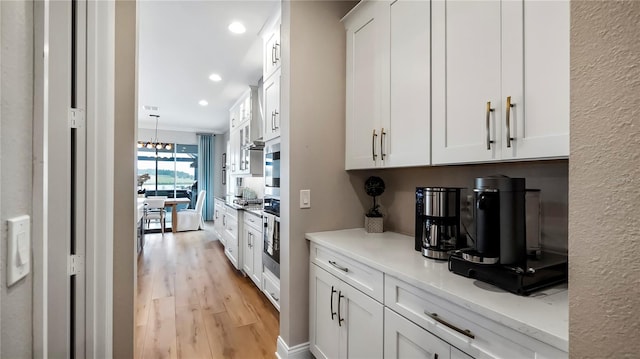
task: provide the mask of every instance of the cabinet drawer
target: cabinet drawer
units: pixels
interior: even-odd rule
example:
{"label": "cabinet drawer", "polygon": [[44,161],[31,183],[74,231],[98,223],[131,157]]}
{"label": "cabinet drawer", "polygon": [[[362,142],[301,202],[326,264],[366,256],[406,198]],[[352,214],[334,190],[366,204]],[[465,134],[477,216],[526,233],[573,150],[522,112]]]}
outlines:
{"label": "cabinet drawer", "polygon": [[479,315],[402,281],[386,274],[385,279],[385,305],[410,320],[468,354],[476,358],[558,358],[567,357],[567,354],[547,345]]}
{"label": "cabinet drawer", "polygon": [[225,213],[229,220],[230,217],[233,221],[237,221],[238,215],[238,211],[235,209],[228,206],[226,206],[225,211]]}
{"label": "cabinet drawer", "polygon": [[245,211],[244,216],[244,221],[245,225],[247,225],[253,228],[257,231],[261,233],[262,233],[262,229],[263,225],[262,218],[250,212]]}
{"label": "cabinet drawer", "polygon": [[262,277],[263,279],[263,291],[269,300],[275,307],[279,312],[280,308],[280,294],[279,279],[275,277],[272,273],[267,270],[265,270]]}
{"label": "cabinet drawer", "polygon": [[324,247],[312,243],[310,257],[312,262],[371,297],[379,302],[383,303],[384,287],[384,277],[382,272]]}

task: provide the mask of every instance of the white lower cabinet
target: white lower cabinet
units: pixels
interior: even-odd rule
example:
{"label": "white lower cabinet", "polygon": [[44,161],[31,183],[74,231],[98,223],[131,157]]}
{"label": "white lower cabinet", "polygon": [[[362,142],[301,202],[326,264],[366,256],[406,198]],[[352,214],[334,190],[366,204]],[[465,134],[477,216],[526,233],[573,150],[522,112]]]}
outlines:
{"label": "white lower cabinet", "polygon": [[238,210],[227,207],[225,208],[224,225],[224,231],[223,235],[225,238],[225,254],[236,269],[241,269],[241,262],[239,242],[239,235],[238,231],[239,227],[238,216]]}
{"label": "white lower cabinet", "polygon": [[311,351],[316,358],[367,358],[371,359],[383,357],[383,305],[314,264],[310,265],[310,343]]}
{"label": "white lower cabinet", "polygon": [[252,279],[255,284],[260,288],[262,284],[262,227],[261,229],[262,221],[258,216],[245,212],[244,215],[243,238],[242,242],[243,250],[243,263],[242,268],[245,274]]}
{"label": "white lower cabinet", "polygon": [[423,358],[436,359],[503,358],[536,359],[567,358],[567,353],[448,300],[372,267],[373,263],[363,264],[336,248],[330,249],[312,241],[310,248],[310,351],[317,358]]}
{"label": "white lower cabinet", "polygon": [[269,300],[279,312],[280,308],[280,285],[279,278],[272,273],[264,266],[264,271],[262,274],[262,288],[263,292]]}
{"label": "white lower cabinet", "polygon": [[[451,346],[446,342],[389,309],[385,307],[384,320],[384,357],[388,359],[415,358],[447,359],[451,358]],[[456,358],[465,358],[459,356]]]}
{"label": "white lower cabinet", "polygon": [[219,199],[215,199],[214,210],[214,234],[219,241],[224,245],[225,243],[223,235],[224,231],[224,225],[225,205],[223,200]]}

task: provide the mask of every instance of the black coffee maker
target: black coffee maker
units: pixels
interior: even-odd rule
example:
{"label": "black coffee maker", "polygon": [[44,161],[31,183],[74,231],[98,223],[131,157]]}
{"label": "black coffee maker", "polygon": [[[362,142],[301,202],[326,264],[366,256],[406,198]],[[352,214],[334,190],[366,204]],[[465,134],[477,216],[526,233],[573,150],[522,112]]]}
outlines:
{"label": "black coffee maker", "polygon": [[421,252],[423,256],[434,259],[447,260],[451,252],[464,247],[460,235],[460,188],[428,187],[416,187],[415,250]]}
{"label": "black coffee maker", "polygon": [[449,258],[449,270],[457,274],[487,282],[514,293],[522,295],[527,295],[534,291],[566,281],[568,272],[566,256],[549,253],[545,253],[539,258],[528,258],[526,246],[526,212],[525,202],[526,190],[524,178],[512,178],[504,176],[492,176],[488,177],[476,178],[474,191],[475,195],[474,205],[476,234],[473,247],[454,252]]}
{"label": "black coffee maker", "polygon": [[504,176],[479,177],[475,181],[475,225],[476,229],[475,250],[470,250],[463,252],[463,258],[468,261],[481,264],[526,265],[525,201],[525,178],[511,178]]}

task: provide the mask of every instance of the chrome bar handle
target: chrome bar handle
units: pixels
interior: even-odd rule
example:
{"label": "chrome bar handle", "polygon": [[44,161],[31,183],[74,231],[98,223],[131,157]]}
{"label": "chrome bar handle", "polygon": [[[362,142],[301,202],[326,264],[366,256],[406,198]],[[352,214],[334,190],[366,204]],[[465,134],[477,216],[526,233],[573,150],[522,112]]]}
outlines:
{"label": "chrome bar handle", "polygon": [[275,130],[275,111],[276,110],[272,111],[271,118],[272,125],[271,126],[272,132],[276,131]]}
{"label": "chrome bar handle", "polygon": [[511,103],[511,96],[507,96],[506,109],[506,134],[507,148],[511,148],[511,141],[516,139],[512,137],[511,138],[510,121],[511,108],[515,106],[515,105]]}
{"label": "chrome bar handle", "polygon": [[344,295],[341,294],[341,291],[339,291],[338,296],[338,316],[339,326],[341,326],[341,324],[344,320],[345,319],[341,317],[341,298],[344,298]]}
{"label": "chrome bar handle", "polygon": [[347,272],[349,271],[347,267],[344,267],[339,265],[334,261],[329,261],[331,260],[327,261],[333,266],[338,269],[342,271]]}
{"label": "chrome bar handle", "polygon": [[336,315],[336,312],[334,312],[333,305],[333,294],[337,292],[334,288],[334,286],[332,286],[331,289],[330,306],[331,316],[331,320],[333,320],[335,315]]}
{"label": "chrome bar handle", "polygon": [[486,140],[487,150],[491,150],[491,144],[496,142],[490,139],[490,115],[494,110],[491,106],[491,102],[489,101],[487,102],[486,111]]}
{"label": "chrome bar handle", "polygon": [[375,152],[375,140],[377,136],[375,129],[373,129],[372,140],[372,160],[375,161],[377,156],[377,155]]}
{"label": "chrome bar handle", "polygon": [[385,159],[384,146],[384,140],[386,133],[384,130],[384,128],[382,128],[381,131],[381,138],[380,142],[381,154],[381,159],[383,160]]}
{"label": "chrome bar handle", "polygon": [[281,45],[277,42],[275,42],[274,46],[275,60],[274,64],[275,64],[281,59],[278,56],[278,49],[280,46]]}
{"label": "chrome bar handle", "polygon": [[279,129],[279,126],[277,120],[279,113],[276,108],[276,110],[274,110],[274,124],[275,130]]}
{"label": "chrome bar handle", "polygon": [[424,313],[425,314],[437,322],[444,325],[449,328],[472,339],[475,339],[475,336],[470,330],[466,329],[461,329],[454,325],[449,323],[443,319],[439,317],[437,313],[432,313],[425,310]]}
{"label": "chrome bar handle", "polygon": [[275,65],[276,64],[276,60],[275,53],[276,49],[275,45],[276,44],[272,45],[272,53],[271,51],[272,59],[272,65]]}
{"label": "chrome bar handle", "polygon": [[248,235],[248,247],[251,248],[252,248],[253,245],[252,245],[251,241],[252,237],[252,233],[249,232]]}

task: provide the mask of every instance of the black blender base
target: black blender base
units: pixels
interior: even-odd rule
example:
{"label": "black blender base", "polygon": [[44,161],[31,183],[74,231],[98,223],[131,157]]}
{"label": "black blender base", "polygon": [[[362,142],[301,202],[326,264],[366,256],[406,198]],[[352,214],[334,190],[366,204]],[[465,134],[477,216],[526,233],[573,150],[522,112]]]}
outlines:
{"label": "black blender base", "polygon": [[527,296],[536,291],[555,285],[566,282],[568,277],[568,265],[566,256],[549,253],[542,253],[540,260],[529,260],[526,267],[533,269],[535,273],[521,273],[510,267],[499,265],[477,264],[464,260],[459,252],[455,252],[449,258],[448,267],[450,271],[456,274],[475,279],[491,284],[515,294]]}

